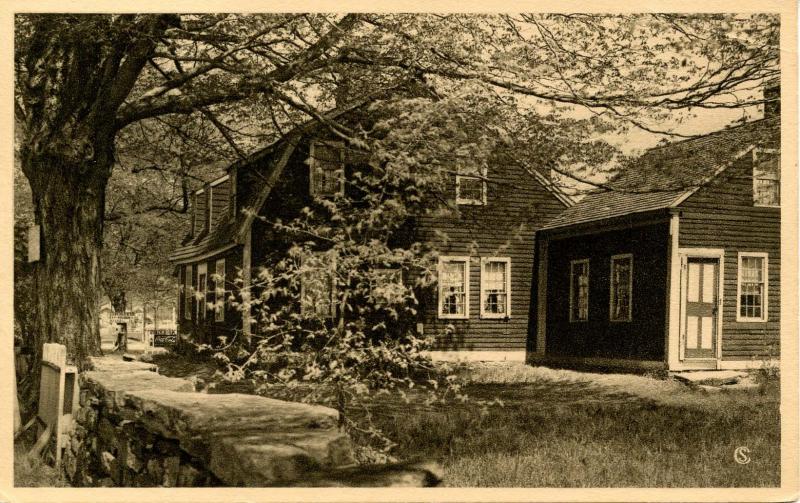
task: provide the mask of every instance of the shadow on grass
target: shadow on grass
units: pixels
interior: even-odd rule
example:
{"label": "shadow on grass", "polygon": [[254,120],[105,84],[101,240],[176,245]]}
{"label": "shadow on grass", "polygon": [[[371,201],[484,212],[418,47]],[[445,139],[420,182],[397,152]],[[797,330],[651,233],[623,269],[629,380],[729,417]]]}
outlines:
{"label": "shadow on grass", "polygon": [[[392,454],[400,460],[439,460],[445,468],[445,484],[452,486],[525,487],[771,487],[780,486],[780,425],[778,385],[757,391],[727,391],[711,394],[693,390],[674,382],[640,376],[594,374],[521,366],[510,369],[490,369],[482,376],[488,384],[469,384],[464,391],[474,399],[462,404],[426,405],[423,396],[411,393],[410,404],[395,396],[376,397],[370,408],[373,424],[397,444]],[[209,382],[214,381],[214,362],[182,362],[180,358],[161,357],[157,362],[162,373],[178,377],[192,377]],[[246,383],[235,386],[218,384],[207,391],[253,393]],[[750,449],[749,463],[736,463],[734,453],[739,446]],[[483,408],[475,402],[497,398],[504,404]]]}
{"label": "shadow on grass", "polygon": [[[376,414],[376,424],[398,443],[396,455],[400,458],[435,458],[444,463],[446,484],[456,486],[561,487],[754,487],[779,485],[780,446],[778,402],[771,396],[740,392],[723,397],[732,406],[703,408],[666,405],[626,393],[598,394],[595,387],[584,383],[559,383],[549,388],[544,385],[485,385],[468,387],[473,396],[501,398],[505,404],[482,411],[466,404],[433,409],[400,411]],[[743,465],[734,461],[734,452],[738,446],[747,446],[752,454],[750,462]]]}

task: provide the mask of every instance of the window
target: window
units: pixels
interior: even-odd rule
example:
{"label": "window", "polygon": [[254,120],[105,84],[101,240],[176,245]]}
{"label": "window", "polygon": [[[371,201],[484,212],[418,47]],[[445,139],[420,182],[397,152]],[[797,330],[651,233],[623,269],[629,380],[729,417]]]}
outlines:
{"label": "window", "polygon": [[485,205],[487,200],[486,173],[486,169],[471,169],[461,168],[456,178],[456,204],[461,205]]}
{"label": "window", "polygon": [[737,303],[737,321],[745,322],[758,321],[767,321],[768,254],[764,253],[739,253],[738,260]]}
{"label": "window", "polygon": [[218,259],[215,264],[215,276],[214,280],[215,286],[214,297],[215,321],[219,322],[224,321],[225,315],[225,304],[226,300],[225,281],[225,259]]}
{"label": "window", "polygon": [[481,307],[480,314],[482,318],[506,318],[510,317],[510,296],[511,292],[510,271],[510,258],[499,258],[491,257],[481,259]]}
{"label": "window", "polygon": [[193,270],[192,265],[186,265],[184,275],[184,319],[188,320],[192,320],[192,308],[193,304],[192,301],[193,297],[192,278]]}
{"label": "window", "polygon": [[780,206],[780,154],[778,150],[774,149],[757,149],[753,151],[753,183],[754,205],[759,206],[777,207]]}
{"label": "window", "polygon": [[322,197],[340,195],[344,193],[344,150],[342,142],[316,142],[311,144],[310,157],[310,195]]}
{"label": "window", "polygon": [[468,319],[469,285],[469,257],[440,257],[438,267],[439,301],[439,318],[450,319]]}
{"label": "window", "polygon": [[306,317],[333,318],[335,314],[334,294],[335,295],[334,281],[335,261],[328,255],[322,252],[318,252],[304,258],[302,266],[300,299],[301,303],[301,314]]}
{"label": "window", "polygon": [[214,225],[230,209],[230,198],[231,180],[230,175],[226,175],[211,183],[208,188],[209,194],[209,225]]}
{"label": "window", "polygon": [[588,321],[589,295],[589,259],[583,259],[570,261],[570,292],[569,315],[570,322]]}
{"label": "window", "polygon": [[194,208],[193,229],[193,235],[197,236],[206,230],[207,205],[207,199],[204,188],[195,192],[194,199],[195,204]]}
{"label": "window", "polygon": [[203,320],[206,318],[206,303],[207,281],[207,265],[204,263],[200,263],[197,268],[197,291],[196,295],[197,311],[197,320]]}
{"label": "window", "polygon": [[632,265],[633,259],[631,254],[611,256],[610,285],[610,321],[631,321],[632,316]]}

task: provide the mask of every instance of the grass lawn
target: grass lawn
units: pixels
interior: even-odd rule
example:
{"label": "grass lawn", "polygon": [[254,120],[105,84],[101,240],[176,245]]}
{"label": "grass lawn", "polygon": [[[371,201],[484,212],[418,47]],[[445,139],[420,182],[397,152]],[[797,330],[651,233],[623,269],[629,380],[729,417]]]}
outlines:
{"label": "grass lawn", "polygon": [[[454,404],[432,408],[383,399],[373,408],[374,422],[399,445],[393,453],[399,459],[437,460],[443,465],[447,486],[542,487],[741,487],[779,486],[780,480],[780,437],[779,394],[776,385],[763,390],[742,390],[713,393],[691,389],[675,381],[623,374],[595,374],[520,365],[483,367],[476,370],[466,393],[477,398],[501,398],[503,406],[491,406],[485,415],[473,404]],[[737,447],[748,447],[751,460],[746,465],[735,462],[734,453]],[[163,372],[173,375],[185,374],[186,367],[180,372],[166,362],[158,362]]]}

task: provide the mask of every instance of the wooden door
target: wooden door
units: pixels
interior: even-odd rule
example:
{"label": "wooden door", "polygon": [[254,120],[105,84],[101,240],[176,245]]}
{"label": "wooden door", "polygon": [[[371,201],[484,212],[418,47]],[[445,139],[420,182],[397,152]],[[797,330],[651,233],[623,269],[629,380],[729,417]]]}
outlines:
{"label": "wooden door", "polygon": [[686,263],[685,313],[683,319],[684,327],[684,356],[689,359],[704,358],[715,358],[717,351],[717,334],[719,319],[719,259],[703,257],[688,257]]}

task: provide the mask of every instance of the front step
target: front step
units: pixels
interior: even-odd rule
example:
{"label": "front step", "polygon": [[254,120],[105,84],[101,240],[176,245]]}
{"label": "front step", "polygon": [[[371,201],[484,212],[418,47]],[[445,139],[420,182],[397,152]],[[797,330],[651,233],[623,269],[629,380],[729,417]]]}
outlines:
{"label": "front step", "polygon": [[671,375],[676,379],[690,385],[703,386],[720,386],[736,384],[743,378],[748,376],[747,372],[730,370],[714,370],[712,371],[700,371],[678,372]]}

